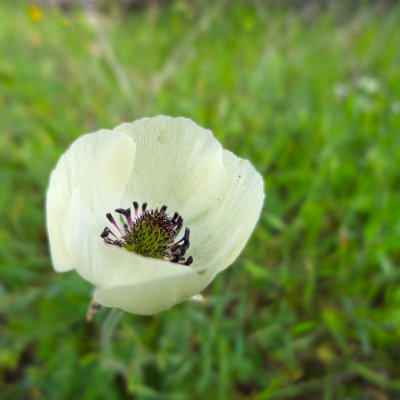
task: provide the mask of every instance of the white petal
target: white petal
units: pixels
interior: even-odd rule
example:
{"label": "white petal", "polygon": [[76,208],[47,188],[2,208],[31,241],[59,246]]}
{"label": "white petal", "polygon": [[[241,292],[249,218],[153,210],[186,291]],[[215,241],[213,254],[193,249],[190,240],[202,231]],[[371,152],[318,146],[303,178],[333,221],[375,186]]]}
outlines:
{"label": "white petal", "polygon": [[71,203],[71,197],[74,189],[79,188],[81,195],[83,206],[87,212],[89,221],[100,230],[106,224],[105,213],[118,206],[127,181],[131,172],[135,154],[135,144],[132,139],[121,133],[106,131],[100,131],[95,133],[84,135],[74,142],[61,158],[51,175],[46,201],[47,225],[49,239],[54,268],[58,271],[64,271],[74,268],[71,251],[71,245],[68,251],[66,236],[70,230],[68,217]]}
{"label": "white petal", "polygon": [[237,258],[245,245],[259,217],[264,200],[263,179],[260,175],[248,161],[239,158],[229,151],[223,151],[223,162],[228,174],[227,187],[207,216],[200,219],[188,222],[191,229],[191,241],[194,245],[189,248],[195,260],[200,259],[206,264],[218,253],[224,252],[224,255],[220,254],[222,261],[218,267],[218,271],[225,269]]}
{"label": "white petal", "polygon": [[71,207],[69,215],[71,222],[67,240],[73,263],[78,273],[87,280],[98,287],[119,286],[129,284],[140,284],[151,280],[184,274],[188,271],[189,267],[163,260],[158,260],[153,258],[141,256],[123,249],[106,244],[100,236],[101,231],[95,231],[89,222],[81,201],[82,196],[80,194],[79,189],[75,189],[71,201]]}
{"label": "white petal", "polygon": [[180,302],[200,292],[212,279],[214,274],[210,271],[201,275],[188,267],[185,273],[161,278],[138,284],[126,285],[95,290],[94,299],[105,306],[120,308],[131,313],[146,315],[154,314],[168,309]]}
{"label": "white petal", "polygon": [[211,132],[200,127],[190,120],[183,118],[174,118],[163,116],[152,118],[145,118],[132,123],[126,123],[119,126],[114,130],[124,132],[134,140],[137,146],[137,154],[131,176],[124,197],[127,204],[133,200],[141,202],[148,202],[150,208],[160,207],[166,204],[170,213],[177,211],[186,219],[198,216],[207,211],[211,204],[215,202],[225,184],[227,176],[222,161],[222,148]]}
{"label": "white petal", "polygon": [[[140,201],[148,201],[151,207],[158,207],[166,203],[170,212],[177,211],[184,217],[184,226],[189,226],[191,230],[191,245],[186,255],[193,255],[194,261],[192,267],[196,269],[210,268],[211,264],[220,270],[225,268],[233,262],[245,245],[258,218],[264,198],[262,177],[256,172],[250,163],[235,156],[231,153],[223,150],[210,131],[204,129],[187,119],[161,116],[154,118],[147,118],[131,123],[121,125],[114,129],[124,132],[135,140],[137,147],[137,155],[125,196],[125,202],[129,202],[134,197]],[[214,259],[221,259],[221,265],[215,266]]]}

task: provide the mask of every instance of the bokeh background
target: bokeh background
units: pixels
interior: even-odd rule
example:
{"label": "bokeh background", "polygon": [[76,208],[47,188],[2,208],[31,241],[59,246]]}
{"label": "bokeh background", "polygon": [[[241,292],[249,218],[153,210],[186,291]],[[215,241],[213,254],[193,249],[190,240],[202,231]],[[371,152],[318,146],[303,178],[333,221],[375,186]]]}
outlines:
{"label": "bokeh background", "polygon": [[[400,70],[400,6],[398,2],[358,1],[151,1],[95,2],[47,1],[35,2],[0,0],[0,399],[8,399],[177,399],[360,399],[383,400],[400,398]],[[84,319],[93,288],[75,273],[57,274],[51,269],[45,228],[44,201],[49,174],[61,154],[78,135],[156,114],[185,116],[212,130],[224,147],[251,161],[265,178],[266,202],[258,225],[241,257],[205,290],[206,303],[184,303],[151,318],[126,314],[116,327],[111,349],[100,342],[101,330],[108,313],[103,309],[89,325]]]}

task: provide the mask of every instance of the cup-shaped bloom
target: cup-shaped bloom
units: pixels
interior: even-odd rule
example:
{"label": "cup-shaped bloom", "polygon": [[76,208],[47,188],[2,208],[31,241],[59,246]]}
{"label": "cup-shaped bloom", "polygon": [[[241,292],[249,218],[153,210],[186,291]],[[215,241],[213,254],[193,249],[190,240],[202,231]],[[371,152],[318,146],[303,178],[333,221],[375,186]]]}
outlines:
{"label": "cup-shaped bloom", "polygon": [[250,163],[223,149],[211,132],[200,127],[189,119],[160,116],[123,124],[110,131],[104,130],[84,135],[77,139],[62,156],[51,174],[46,203],[48,235],[54,269],[59,272],[75,269],[85,279],[95,285],[94,300],[105,306],[120,308],[133,314],[155,314],[197,294],[209,284],[217,273],[228,267],[238,256],[248,239],[259,217],[264,198],[262,177]]}

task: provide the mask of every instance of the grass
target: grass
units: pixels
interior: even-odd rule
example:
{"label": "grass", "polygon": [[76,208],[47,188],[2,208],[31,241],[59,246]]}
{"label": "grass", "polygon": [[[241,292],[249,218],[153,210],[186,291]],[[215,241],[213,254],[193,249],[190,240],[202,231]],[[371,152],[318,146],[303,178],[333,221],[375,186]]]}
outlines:
{"label": "grass", "polygon": [[[123,16],[114,11],[94,17],[77,10],[31,9],[27,3],[0,2],[0,172],[0,390],[2,399],[254,399],[400,399],[400,290],[400,250],[398,244],[400,232],[400,87],[399,72],[400,8],[366,7],[353,11],[286,10],[259,2],[213,2],[207,7],[180,1],[159,10],[152,8]],[[83,133],[160,113],[187,117],[212,130],[225,147],[250,160],[264,176],[267,198],[260,221],[241,257],[206,289],[207,304],[185,303],[153,317],[125,315],[118,326],[113,344],[113,363],[100,352],[99,336],[107,311],[100,312],[91,325],[83,322],[92,288],[75,273],[57,274],[51,270],[44,220],[44,199],[49,173],[68,144]]]}

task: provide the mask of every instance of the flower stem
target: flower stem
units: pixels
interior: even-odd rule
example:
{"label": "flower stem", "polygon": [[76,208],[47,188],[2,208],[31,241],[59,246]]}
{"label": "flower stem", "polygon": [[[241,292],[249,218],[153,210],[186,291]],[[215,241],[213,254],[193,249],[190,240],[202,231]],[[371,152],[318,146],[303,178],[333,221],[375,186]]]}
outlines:
{"label": "flower stem", "polygon": [[123,369],[123,365],[114,359],[112,352],[112,339],[117,325],[125,311],[116,308],[112,308],[108,314],[102,326],[100,337],[100,343],[101,353],[104,358],[104,362],[110,367],[114,369],[119,370]]}

